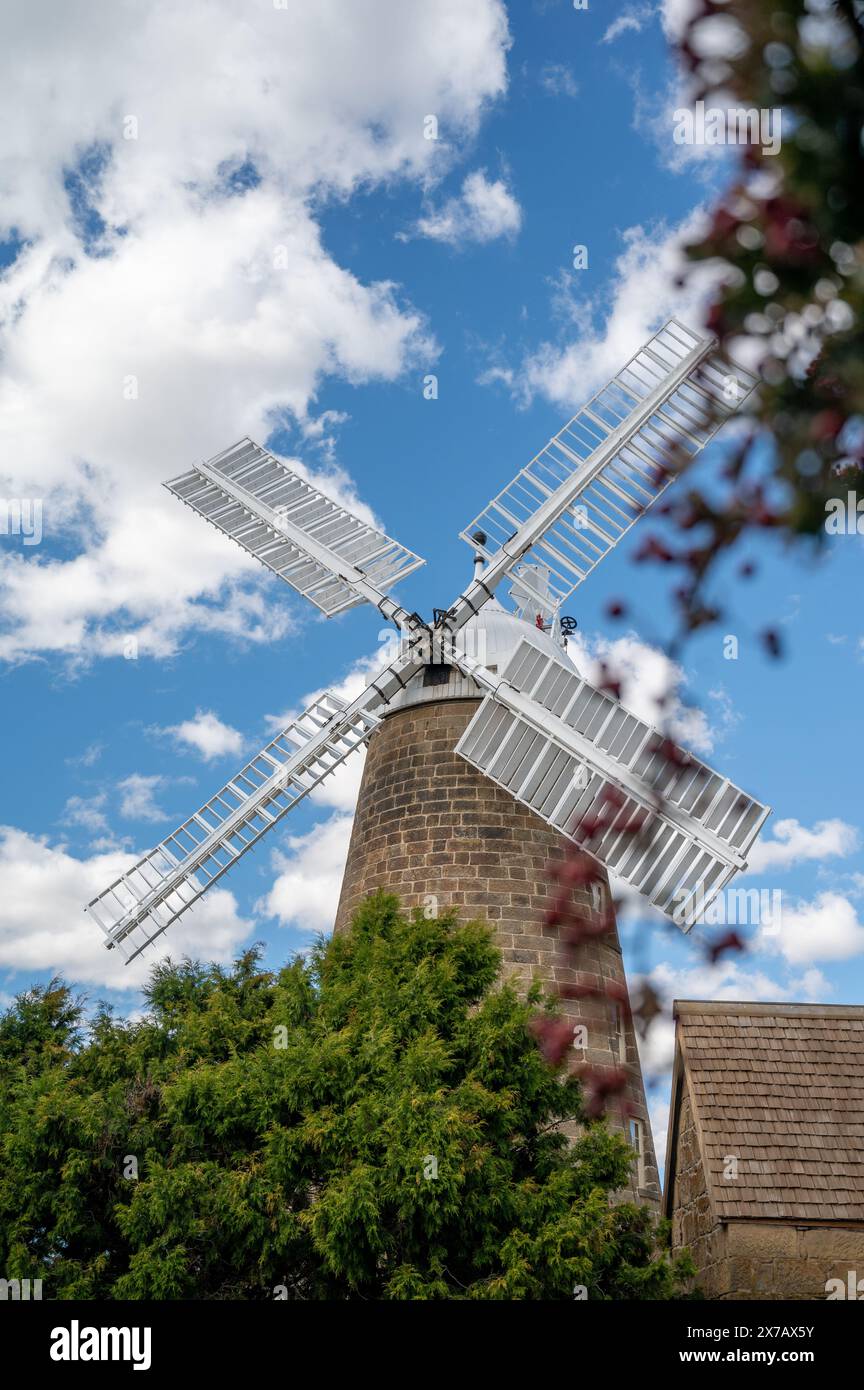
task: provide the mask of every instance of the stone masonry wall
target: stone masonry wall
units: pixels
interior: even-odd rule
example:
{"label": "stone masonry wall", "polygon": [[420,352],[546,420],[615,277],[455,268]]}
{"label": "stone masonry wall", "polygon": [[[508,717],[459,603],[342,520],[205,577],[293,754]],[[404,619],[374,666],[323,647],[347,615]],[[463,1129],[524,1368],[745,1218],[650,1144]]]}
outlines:
{"label": "stone masonry wall", "polygon": [[677,1253],[683,1246],[689,1250],[697,1269],[697,1283],[707,1299],[722,1297],[728,1281],[728,1261],[726,1257],[726,1228],[714,1221],[701,1158],[689,1090],[685,1079],[679,1114],[674,1183],[674,1208],[672,1216],[672,1249]]}
{"label": "stone masonry wall", "polygon": [[829,1279],[840,1279],[848,1291],[850,1271],[854,1282],[862,1281],[858,1297],[864,1300],[864,1230],[827,1226],[808,1226],[776,1221],[770,1222],[742,1221],[729,1223],[727,1237],[727,1268],[724,1289],[715,1296],[725,1299],[770,1300],[823,1300],[827,1298],[826,1284]]}
{"label": "stone masonry wall", "polygon": [[[431,895],[441,911],[455,906],[464,918],[475,916],[493,924],[507,975],[529,980],[536,974],[547,985],[625,979],[617,932],[581,948],[577,962],[562,946],[557,931],[541,925],[553,895],[546,864],[563,855],[566,842],[542,820],[458,756],[453,749],[479,702],[449,700],[414,706],[390,713],[370,741],[334,930],[346,930],[358,905],[378,888],[398,894],[405,907],[425,906]],[[567,1005],[567,1011],[586,1025],[589,1045],[575,1057],[601,1066],[626,1065],[630,1074],[627,1097],[642,1125],[645,1149],[640,1199],[652,1202],[659,1198],[659,1185],[633,1024],[616,1018],[613,1008],[602,999]]]}

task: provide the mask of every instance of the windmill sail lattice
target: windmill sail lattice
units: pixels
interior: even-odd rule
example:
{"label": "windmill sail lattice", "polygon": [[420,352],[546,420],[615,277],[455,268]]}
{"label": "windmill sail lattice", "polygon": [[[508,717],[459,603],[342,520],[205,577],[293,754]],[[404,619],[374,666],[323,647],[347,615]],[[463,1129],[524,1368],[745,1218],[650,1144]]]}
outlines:
{"label": "windmill sail lattice", "polygon": [[119,945],[129,961],[165,930],[270,829],[368,739],[379,721],[370,711],[356,711],[330,693],[316,700],[188,819],[87,906],[106,934],[108,946]]}
{"label": "windmill sail lattice", "polygon": [[[733,875],[746,865],[746,855],[769,811],[731,782],[662,737],[658,731],[586,681],[571,668],[523,640],[500,679],[488,681],[493,687],[458,743],[455,751],[560,831],[574,839],[680,925],[690,928]],[[598,812],[607,807],[610,788],[622,799],[607,829],[595,830]],[[484,673],[469,659],[463,666],[482,680]]]}
{"label": "windmill sail lattice", "polygon": [[[542,652],[522,640],[503,676],[468,656],[459,632],[478,615],[507,575],[523,616],[556,615],[563,599],[585,579],[755,387],[752,375],[719,357],[716,344],[673,319],[575,416],[462,533],[488,562],[460,596],[429,625],[389,596],[390,588],[424,563],[416,554],[326,496],[273,454],[247,438],[165,484],[172,493],[331,617],[368,601],[401,630],[404,649],[348,707],[333,696],[323,696],[183,824],[88,905],[111,947],[119,946],[130,960],[169,926],[338,765],[369,738],[394,705],[431,698],[451,669],[435,652],[448,649],[465,682],[459,698],[489,693],[455,748],[465,759],[557,830],[572,837],[679,923],[688,927],[744,862],[768,810],[690,755],[665,756],[659,733],[579,677],[555,646]],[[612,789],[619,799],[615,824],[583,829]],[[642,819],[638,836],[626,831],[634,819]]]}
{"label": "windmill sail lattice", "polygon": [[674,319],[669,321],[460,534],[476,551],[478,531],[487,538],[478,547],[489,560],[494,582],[507,573],[531,589],[531,565],[548,577],[548,593],[559,605],[593,570],[708,441],[727,417],[736,411],[757,384],[754,376],[721,358],[712,339],[703,339]]}
{"label": "windmill sail lattice", "polygon": [[245,549],[330,617],[369,600],[377,605],[390,588],[425,562],[418,556],[325,496],[265,449],[246,439],[164,485],[168,490]]}

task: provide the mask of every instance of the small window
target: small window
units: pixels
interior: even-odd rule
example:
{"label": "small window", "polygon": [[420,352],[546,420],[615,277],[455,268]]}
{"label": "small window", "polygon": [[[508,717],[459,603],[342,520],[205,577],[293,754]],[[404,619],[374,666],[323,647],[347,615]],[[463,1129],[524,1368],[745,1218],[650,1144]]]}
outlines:
{"label": "small window", "polygon": [[624,1027],[623,1014],[620,1005],[614,1004],[614,1050],[621,1062],[626,1062],[626,1039]]}
{"label": "small window", "polygon": [[629,1142],[636,1155],[635,1165],[636,1169],[636,1187],[642,1189],[645,1185],[645,1163],[643,1121],[631,1118],[629,1122]]}
{"label": "small window", "polygon": [[425,669],[423,682],[424,686],[437,686],[449,683],[453,667],[446,664],[430,664]]}
{"label": "small window", "polygon": [[596,880],[592,880],[590,887],[591,891],[592,904],[594,911],[599,912],[603,910],[604,904],[604,891],[602,883]]}

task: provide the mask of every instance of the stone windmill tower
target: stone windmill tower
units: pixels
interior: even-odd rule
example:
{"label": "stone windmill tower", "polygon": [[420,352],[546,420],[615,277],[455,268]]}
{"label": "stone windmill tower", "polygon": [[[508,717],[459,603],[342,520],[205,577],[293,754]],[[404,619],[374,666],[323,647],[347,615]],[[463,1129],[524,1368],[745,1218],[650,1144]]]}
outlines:
{"label": "stone windmill tower", "polygon": [[[626,985],[621,949],[615,928],[588,944],[566,952],[557,929],[544,928],[543,920],[555,894],[548,867],[565,853],[569,841],[531,810],[454,751],[479,707],[485,691],[455,667],[444,663],[427,666],[392,699],[383,720],[370,739],[334,930],[346,931],[359,904],[379,888],[399,896],[404,906],[435,913],[455,906],[464,918],[479,917],[494,925],[507,976],[541,980],[547,988],[563,984]],[[562,1006],[585,1029],[574,1038],[574,1059],[606,1070],[624,1067],[629,1074],[623,1097],[627,1111],[626,1133],[639,1155],[633,1171],[632,1195],[641,1201],[659,1202],[660,1186],[633,1023],[626,1011],[606,1000],[590,998]],[[493,671],[504,670],[523,642],[558,663],[567,660],[565,647],[527,616],[513,615],[492,599],[465,625],[465,644]],[[609,891],[603,870],[599,882],[576,892],[590,913],[604,906],[598,895]],[[609,1107],[612,1127],[622,1127],[623,1107]]]}
{"label": "stone windmill tower", "polygon": [[[392,887],[408,905],[434,902],[494,921],[508,970],[537,973],[547,984],[625,982],[618,937],[610,932],[572,958],[541,924],[548,897],[547,862],[561,855],[568,836],[687,931],[740,868],[768,809],[690,755],[675,749],[657,731],[580,676],[563,651],[561,604],[611,550],[754,387],[755,379],[719,358],[715,344],[671,319],[461,533],[476,551],[474,579],[453,604],[426,621],[388,596],[389,589],[423,563],[415,554],[320,493],[279,459],[247,439],[166,484],[171,492],[331,616],[368,601],[399,630],[399,652],[352,703],[325,693],[189,818],[87,906],[107,937],[130,961],[158,937],[299,802],[362,744],[370,744],[336,925],[340,931],[367,892]],[[578,1048],[588,1062],[627,1067],[634,1145],[642,1151],[633,1183],[645,1201],[659,1196],[638,1054],[628,1014],[594,998],[571,1009],[587,1031]],[[509,584],[510,610],[497,601]],[[615,798],[612,820],[599,814]],[[594,889],[608,893],[604,872]]]}

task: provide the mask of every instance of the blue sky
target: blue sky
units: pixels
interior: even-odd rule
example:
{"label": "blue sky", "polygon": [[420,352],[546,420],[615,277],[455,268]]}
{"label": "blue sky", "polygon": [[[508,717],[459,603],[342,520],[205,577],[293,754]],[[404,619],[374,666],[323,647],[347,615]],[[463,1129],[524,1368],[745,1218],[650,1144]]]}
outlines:
{"label": "blue sky", "polygon": [[[667,41],[682,7],[573,5],[488,0],[300,6],[156,3],[147,22],[84,4],[47,34],[20,15],[4,60],[7,113],[0,234],[4,498],[41,499],[42,543],[0,534],[0,652],[5,722],[0,853],[0,992],[5,997],[56,972],[128,1010],[138,1006],[142,970],[122,971],[81,913],[84,902],[216,789],[309,693],[328,686],[359,691],[382,626],[370,608],[327,623],[167,495],[158,484],[248,433],[295,459],[428,561],[398,595],[423,613],[449,602],[467,581],[470,555],[457,532],[670,313],[697,325],[707,278],[676,289],[679,246],[730,171],[724,150],[674,146],[671,113],[681,96]],[[703,756],[775,808],[746,884],[783,891],[783,929],[711,970],[690,942],[629,915],[622,926],[630,972],[649,972],[664,996],[864,1001],[859,735],[864,646],[857,601],[861,538],[834,537],[818,563],[760,541],[757,578],[745,585],[723,576],[729,619],[687,649],[679,724]],[[275,965],[332,921],[359,768],[294,814],[173,936],[172,947],[223,960],[257,938]],[[587,664],[608,651],[630,674],[626,697],[645,714],[668,668],[653,648],[669,636],[668,577],[631,563],[640,527],[566,604],[581,624],[576,657]],[[661,1132],[671,1031],[660,1022],[646,1050]],[[783,631],[785,660],[767,662],[755,635],[769,624]],[[615,627],[603,611],[612,596],[628,602],[628,621]],[[588,269],[572,269],[574,245],[588,247]],[[724,659],[724,635],[739,637],[738,659]],[[423,398],[427,373],[438,376],[438,399]],[[423,138],[427,116],[437,118],[438,140]],[[721,441],[699,467],[716,470]]]}

